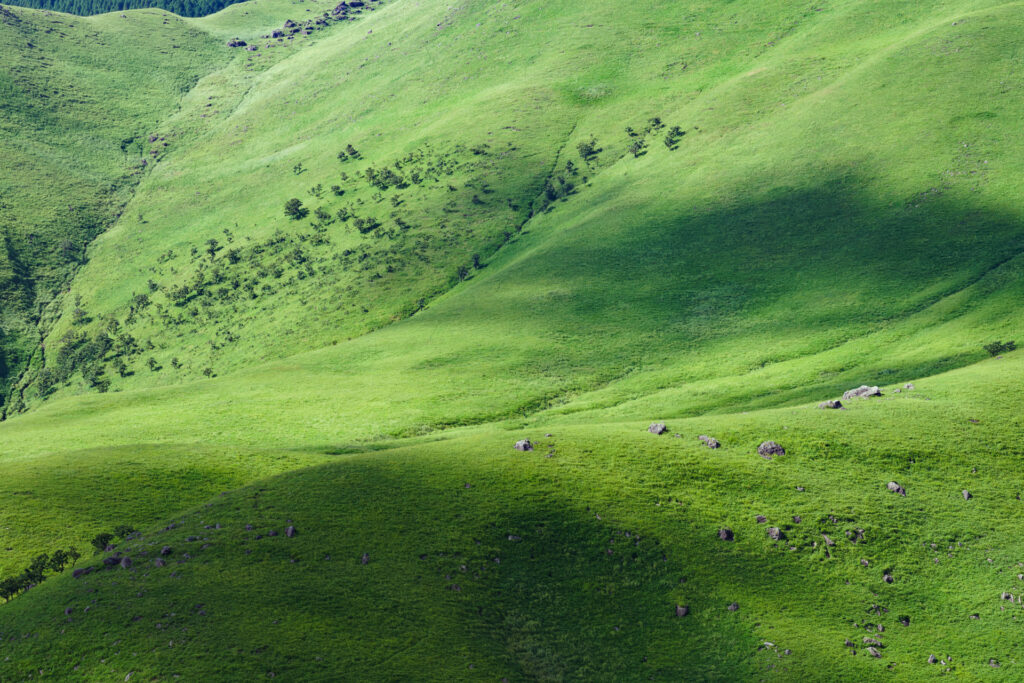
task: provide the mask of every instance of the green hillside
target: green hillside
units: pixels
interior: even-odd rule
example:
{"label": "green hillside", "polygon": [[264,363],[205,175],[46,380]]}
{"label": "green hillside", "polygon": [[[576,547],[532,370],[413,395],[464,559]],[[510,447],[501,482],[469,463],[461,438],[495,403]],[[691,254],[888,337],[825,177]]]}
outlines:
{"label": "green hillside", "polygon": [[[1019,650],[1021,426],[1018,408],[1024,361],[1009,351],[991,359],[982,345],[1021,336],[1024,238],[1018,197],[1024,196],[1020,2],[759,3],[379,2],[338,17],[331,3],[251,0],[198,20],[150,10],[83,18],[15,8],[3,15],[0,57],[12,65],[0,111],[0,176],[7,249],[1,346],[11,392],[0,434],[0,579],[17,575],[41,553],[77,546],[77,570],[128,555],[128,565],[72,578],[70,568],[0,606],[0,679],[165,680],[284,676],[286,680],[919,680],[943,674],[1014,681]],[[860,384],[881,385],[882,398],[844,400],[843,412],[815,408]],[[125,524],[138,531],[95,556],[89,539]],[[787,450],[772,460],[757,455],[767,439]],[[647,433],[652,421],[667,422],[668,435]],[[525,437],[536,450],[512,450]]]}

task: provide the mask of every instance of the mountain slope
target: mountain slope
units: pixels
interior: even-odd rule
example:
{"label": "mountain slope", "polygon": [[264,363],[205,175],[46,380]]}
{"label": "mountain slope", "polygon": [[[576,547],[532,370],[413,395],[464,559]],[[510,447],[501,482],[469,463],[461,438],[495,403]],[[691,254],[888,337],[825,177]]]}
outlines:
{"label": "mountain slope", "polygon": [[[256,0],[186,24],[212,42],[238,37],[258,49],[228,49],[146,135],[177,140],[141,180],[118,220],[89,246],[88,259],[40,329],[46,340],[18,388],[28,410],[0,425],[1,578],[18,572],[34,557],[128,523],[142,535],[118,544],[132,568],[53,578],[3,606],[5,676],[201,678],[281,674],[288,678],[575,679],[865,680],[959,675],[1014,674],[1017,607],[998,597],[1015,586],[1020,424],[1017,411],[1021,358],[986,359],[983,343],[1014,339],[1021,326],[1021,180],[1019,2],[833,3],[826,7],[614,2],[382,3],[353,21],[312,23],[328,7]],[[884,397],[825,412],[813,406],[861,383],[882,384]],[[757,456],[757,445],[772,438],[788,451],[772,461]],[[681,439],[645,432],[659,418]],[[538,450],[517,454],[511,444],[528,436]],[[174,552],[161,568],[154,554],[166,543]],[[718,437],[722,450],[707,450],[699,434]],[[293,197],[309,212],[284,215]]]}

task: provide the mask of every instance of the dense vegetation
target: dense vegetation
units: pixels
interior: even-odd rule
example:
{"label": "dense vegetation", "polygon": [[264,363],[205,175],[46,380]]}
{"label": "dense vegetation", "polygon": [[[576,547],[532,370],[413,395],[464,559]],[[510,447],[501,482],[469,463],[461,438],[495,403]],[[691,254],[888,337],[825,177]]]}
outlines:
{"label": "dense vegetation", "polygon": [[138,9],[155,8],[165,10],[184,17],[202,17],[216,12],[240,0],[16,0],[7,4],[30,8],[47,10],[84,16]]}
{"label": "dense vegetation", "polygon": [[[187,680],[282,676],[287,680],[851,680],[1018,677],[1022,580],[1020,354],[1024,284],[1022,216],[1012,199],[1024,194],[1019,4],[997,1],[837,1],[821,6],[748,2],[387,2],[371,14],[306,2],[256,0],[189,22],[156,10],[86,18],[10,9],[0,53],[31,77],[33,64],[57,64],[78,77],[58,82],[51,71],[1,103],[4,144],[23,155],[0,171],[9,234],[41,235],[48,248],[8,250],[12,282],[42,282],[64,233],[25,220],[68,204],[60,170],[75,153],[96,164],[76,192],[106,203],[65,261],[4,325],[3,347],[16,362],[0,440],[0,582],[15,591],[0,609],[0,679]],[[180,79],[122,87],[100,66],[120,61]],[[879,385],[880,397],[842,399],[842,411],[817,406],[860,384]],[[91,546],[69,573],[53,549]]]}

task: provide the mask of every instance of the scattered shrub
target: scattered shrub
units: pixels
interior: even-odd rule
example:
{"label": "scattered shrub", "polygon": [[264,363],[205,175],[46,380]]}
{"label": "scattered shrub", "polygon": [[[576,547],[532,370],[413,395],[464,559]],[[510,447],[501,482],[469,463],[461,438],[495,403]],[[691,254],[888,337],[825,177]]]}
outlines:
{"label": "scattered shrub", "polygon": [[1010,341],[1006,343],[1000,341],[996,341],[985,345],[982,347],[992,356],[996,356],[1008,352],[1014,351],[1016,347],[1015,341]]}
{"label": "scattered shrub", "polygon": [[287,201],[284,206],[284,214],[294,220],[299,220],[308,215],[308,209],[306,209],[298,198],[292,198]]}

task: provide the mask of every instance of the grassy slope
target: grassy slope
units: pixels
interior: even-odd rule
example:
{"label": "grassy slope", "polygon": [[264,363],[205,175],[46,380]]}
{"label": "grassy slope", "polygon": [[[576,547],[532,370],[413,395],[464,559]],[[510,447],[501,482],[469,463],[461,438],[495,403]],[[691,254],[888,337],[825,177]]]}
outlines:
{"label": "grassy slope", "polygon": [[0,157],[4,159],[0,183],[0,223],[6,247],[0,251],[0,394],[17,379],[40,340],[36,326],[42,309],[54,298],[78,262],[84,258],[86,245],[116,218],[143,173],[143,143],[158,119],[174,109],[183,93],[216,64],[220,51],[211,37],[168,13],[147,11],[87,18],[6,7],[0,15],[0,59],[5,67],[0,77]]}
{"label": "grassy slope", "polygon": [[[95,317],[120,310],[166,249],[200,245],[235,215],[235,238],[258,240],[289,226],[276,215],[284,198],[327,181],[347,140],[367,151],[368,158],[394,158],[427,141],[476,143],[473,137],[497,127],[484,113],[524,102],[523,91],[544,83],[544,106],[515,112],[530,156],[463,172],[490,181],[526,207],[556,159],[579,163],[574,144],[594,134],[605,149],[591,185],[530,222],[471,279],[435,300],[421,314],[335,347],[326,344],[386,322],[410,300],[448,285],[430,266],[382,282],[351,282],[376,319],[324,311],[342,286],[315,275],[307,289],[213,315],[248,334],[225,345],[218,370],[315,346],[322,349],[221,377],[155,389],[146,387],[194,377],[202,362],[174,377],[137,368],[117,395],[62,397],[3,425],[5,574],[37,553],[126,521],[145,527],[147,540],[180,544],[201,520],[225,523],[224,538],[171,572],[139,569],[124,578],[54,579],[7,607],[12,632],[40,637],[4,643],[13,670],[89,677],[215,673],[230,652],[231,669],[312,678],[331,670],[356,676],[869,679],[891,662],[905,679],[931,674],[927,653],[952,656],[957,672],[980,676],[990,656],[1011,672],[1015,611],[1001,611],[998,594],[1013,587],[1014,486],[1020,424],[1013,411],[1023,367],[1013,355],[919,383],[921,391],[823,414],[805,406],[739,414],[731,410],[802,404],[865,381],[900,382],[980,360],[979,343],[1020,330],[1019,217],[1006,198],[1019,194],[1018,5],[851,4],[781,17],[775,10],[698,7],[656,23],[679,31],[672,42],[645,23],[653,9],[596,6],[581,13],[559,2],[511,8],[524,24],[509,55],[522,81],[457,84],[443,78],[468,71],[441,48],[471,40],[483,6],[469,5],[436,32],[440,9],[395,3],[354,26],[334,27],[267,70],[245,57],[200,84],[194,101],[224,93],[224,122],[198,125],[194,145],[172,154],[134,198],[147,224],[134,222],[135,206],[97,245],[74,287]],[[623,158],[625,125],[640,127],[651,114],[689,129],[674,153],[653,138],[649,155]],[[870,604],[886,605],[884,661],[846,655]],[[158,324],[156,317],[139,325],[166,360],[195,353],[205,339]],[[181,506],[280,472],[219,499],[173,533],[152,536]],[[793,513],[805,521],[787,530],[797,551],[771,550],[754,514],[784,525]],[[448,268],[489,242],[460,229],[436,256]],[[553,431],[556,457],[510,455],[510,441]],[[241,526],[279,527],[294,518],[302,534],[251,546]],[[826,562],[818,534],[864,528],[867,542],[856,549],[842,541]],[[640,532],[639,560],[604,553],[615,531]],[[762,438],[777,438],[791,454],[770,464],[751,454]],[[669,417],[684,441],[646,437],[648,418]],[[399,62],[410,80],[442,70],[423,90],[402,89],[391,80]],[[261,4],[246,20],[255,34],[285,17]],[[639,56],[615,73],[597,60],[643,43]],[[439,63],[411,63],[381,49],[386,40]],[[479,426],[392,444],[386,440],[444,426]],[[63,608],[97,598],[95,610],[64,625]],[[713,432],[727,448],[712,456],[693,441]],[[407,192],[428,217],[439,209],[429,192]],[[731,524],[740,541],[727,547],[713,538],[719,524]],[[133,608],[143,622],[102,618],[106,609]],[[208,21],[229,35],[230,12],[246,17],[242,4]],[[935,562],[929,544],[969,546]],[[490,562],[479,579],[442,578]],[[569,56],[537,52],[557,35]],[[694,606],[693,619],[670,618],[675,602]],[[764,638],[794,654],[754,652]],[[908,488],[905,500],[885,492],[891,478]],[[338,245],[359,244],[354,233],[333,232]],[[231,187],[274,188],[232,197]],[[301,645],[313,614],[321,627]],[[430,120],[430,129],[411,132],[411,121]],[[963,505],[959,491],[970,487],[976,499]],[[239,590],[260,597],[238,605]]]}

